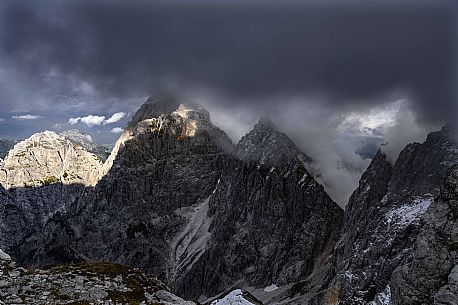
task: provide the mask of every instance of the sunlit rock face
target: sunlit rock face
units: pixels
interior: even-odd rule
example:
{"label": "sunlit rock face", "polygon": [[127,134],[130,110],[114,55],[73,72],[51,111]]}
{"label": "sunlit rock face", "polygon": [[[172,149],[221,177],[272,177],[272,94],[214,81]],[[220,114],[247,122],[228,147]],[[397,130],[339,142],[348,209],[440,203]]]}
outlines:
{"label": "sunlit rock face", "polygon": [[50,131],[47,131],[35,134],[29,138],[16,144],[9,152],[1,166],[0,171],[0,183],[7,189],[21,187],[34,187],[48,185],[56,183],[72,184],[95,185],[101,172],[102,164],[98,157],[81,146],[74,143],[67,138]]}
{"label": "sunlit rock face", "polygon": [[[147,101],[133,117],[104,165],[104,171],[95,187],[84,189],[69,208],[49,215],[43,228],[22,236],[11,248],[10,253],[25,263],[38,266],[56,263],[69,263],[81,260],[103,260],[139,267],[158,276],[170,285],[175,293],[190,299],[202,299],[219,294],[236,284],[248,287],[265,287],[274,283],[281,285],[298,281],[319,269],[330,253],[344,214],[304,166],[309,158],[299,151],[288,137],[274,127],[262,122],[235,147],[225,133],[213,125],[207,111],[198,105],[154,98]],[[240,152],[246,148],[251,153],[247,155]],[[269,157],[280,152],[279,159]]]}
{"label": "sunlit rock face", "polygon": [[[211,146],[217,146],[220,150],[228,152],[233,151],[233,146],[232,142],[225,132],[214,126],[211,122],[209,112],[200,105],[192,104],[180,104],[176,102],[175,98],[167,95],[165,98],[157,97],[151,97],[143,104],[133,117],[127,128],[121,135],[108,158],[103,167],[103,174],[107,174],[110,170],[120,150],[127,141],[145,134],[153,134],[157,136],[166,133],[170,133],[179,141],[194,137],[193,141],[196,144],[203,139],[202,136],[211,138]],[[200,143],[205,145],[207,141]]]}
{"label": "sunlit rock face", "polygon": [[94,141],[90,135],[83,133],[77,129],[72,129],[64,131],[60,134],[68,139],[73,143],[77,145],[82,147],[88,151],[96,155],[103,162],[106,160],[110,153],[109,149],[103,146],[98,144]]}
{"label": "sunlit rock face", "polygon": [[[0,182],[2,186],[0,193],[1,200],[0,205],[0,247],[6,250],[24,238],[42,230],[52,216],[58,213],[66,213],[67,210],[75,208],[80,197],[86,187],[95,185],[101,174],[102,164],[99,158],[94,154],[67,138],[50,131],[46,131],[34,135],[27,139],[16,144],[9,152],[4,161],[0,166]],[[12,254],[17,255],[21,249],[17,248]]]}

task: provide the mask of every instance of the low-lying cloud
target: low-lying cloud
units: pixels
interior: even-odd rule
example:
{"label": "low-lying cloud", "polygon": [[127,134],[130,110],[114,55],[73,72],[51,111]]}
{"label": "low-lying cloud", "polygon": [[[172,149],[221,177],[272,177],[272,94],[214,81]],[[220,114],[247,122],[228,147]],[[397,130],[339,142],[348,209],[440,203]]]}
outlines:
{"label": "low-lying cloud", "polygon": [[110,117],[110,118],[104,121],[103,120],[103,124],[110,124],[118,122],[126,116],[126,113],[122,112],[118,112],[114,114]]}
{"label": "low-lying cloud", "polygon": [[119,134],[123,132],[124,130],[123,128],[119,127],[115,127],[113,128],[112,128],[110,132],[112,133]]}
{"label": "low-lying cloud", "polygon": [[35,120],[43,118],[42,116],[36,115],[32,115],[28,114],[26,115],[13,115],[12,118],[18,120]]}
{"label": "low-lying cloud", "polygon": [[105,116],[89,115],[88,116],[82,117],[70,118],[67,122],[71,125],[75,125],[79,123],[79,122],[83,123],[89,127],[100,125],[105,121]]}
{"label": "low-lying cloud", "polygon": [[126,116],[126,113],[122,112],[117,112],[107,119],[105,119],[105,116],[91,115],[86,116],[82,117],[69,118],[68,123],[68,124],[73,125],[75,125],[81,122],[82,123],[89,127],[93,127],[94,126],[112,124],[118,122]]}

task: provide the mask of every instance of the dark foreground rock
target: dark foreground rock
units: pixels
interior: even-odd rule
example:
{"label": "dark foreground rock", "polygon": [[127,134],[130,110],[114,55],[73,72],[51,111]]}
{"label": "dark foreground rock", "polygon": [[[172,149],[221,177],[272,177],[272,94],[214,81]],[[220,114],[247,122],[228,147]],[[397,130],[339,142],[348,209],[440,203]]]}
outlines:
{"label": "dark foreground rock", "polygon": [[[324,302],[331,304],[364,304],[383,299],[390,300],[392,274],[395,269],[412,261],[413,249],[417,237],[425,233],[419,233],[423,224],[422,217],[440,193],[440,189],[450,167],[458,162],[458,148],[451,135],[451,131],[446,127],[440,131],[429,134],[425,142],[409,144],[400,154],[394,165],[390,164],[383,153],[379,151],[362,177],[358,188],[351,197],[345,213],[345,217],[340,239],[336,244],[333,254],[333,279]],[[443,256],[447,253],[440,251],[426,257],[427,261],[438,255]],[[436,215],[427,217],[442,217],[443,211],[436,211],[440,214]],[[424,294],[431,294],[431,291],[424,291]]]}
{"label": "dark foreground rock", "polygon": [[194,305],[193,302],[186,301],[172,294],[167,287],[154,277],[143,274],[139,270],[115,264],[101,262],[92,264],[83,264],[67,266],[57,266],[44,270],[19,268],[9,256],[0,250],[0,304],[70,304],[77,305],[102,304],[106,305],[123,304],[135,304]]}
{"label": "dark foreground rock", "polygon": [[423,219],[424,224],[415,243],[413,260],[407,264],[399,268],[394,272],[391,283],[393,305],[415,305],[425,304],[448,305],[458,304],[458,165],[451,169],[442,189],[441,196],[433,203]]}

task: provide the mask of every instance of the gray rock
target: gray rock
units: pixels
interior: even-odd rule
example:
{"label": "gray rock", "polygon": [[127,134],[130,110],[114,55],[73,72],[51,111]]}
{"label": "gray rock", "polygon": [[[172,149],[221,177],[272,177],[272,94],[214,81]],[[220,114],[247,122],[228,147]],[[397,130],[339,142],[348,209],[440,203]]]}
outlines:
{"label": "gray rock", "polygon": [[96,155],[102,162],[106,160],[110,154],[110,150],[108,148],[98,144],[94,141],[90,135],[82,133],[80,130],[75,129],[71,129],[65,131],[60,134],[68,139],[73,143],[82,147],[88,151]]}
{"label": "gray rock", "polygon": [[[395,164],[391,165],[380,150],[362,177],[358,188],[351,197],[347,207],[341,237],[334,248],[333,259],[334,270],[330,276],[333,280],[328,290],[327,298],[340,302],[339,304],[368,304],[390,287],[393,270],[410,262],[413,255],[412,248],[423,224],[422,218],[429,206],[435,206],[434,199],[440,192],[440,188],[450,166],[458,162],[458,148],[446,127],[440,131],[431,133],[423,144],[416,143],[408,145],[400,154]],[[439,250],[436,254],[438,259],[445,254]],[[428,291],[423,293],[432,298],[432,293]],[[391,291],[397,294],[397,290],[391,287]],[[435,212],[434,217],[443,217]],[[401,304],[418,304],[406,302]]]}
{"label": "gray rock", "polygon": [[442,188],[441,196],[433,203],[423,219],[424,224],[415,243],[413,260],[396,269],[392,278],[393,304],[397,305],[406,304],[457,304],[458,294],[458,254],[457,250],[458,240],[458,216],[455,212],[458,198],[458,166],[454,166],[450,172]]}
{"label": "gray rock", "polygon": [[[44,270],[34,269],[22,274],[21,268],[10,269],[11,267],[0,266],[3,273],[0,277],[0,283],[8,281],[8,286],[2,286],[0,292],[1,304],[36,304],[40,305],[51,304],[107,304],[111,305],[118,304],[138,304],[191,305],[196,304],[182,299],[169,292],[168,288],[154,277],[142,273],[138,270],[119,265],[107,263],[96,263],[54,267]],[[14,277],[9,276],[6,271],[19,275]],[[87,273],[87,277],[82,275]]]}
{"label": "gray rock", "polygon": [[[134,116],[104,165],[103,176],[94,187],[81,188],[78,192],[68,191],[73,185],[61,185],[61,193],[74,198],[62,213],[54,213],[45,219],[45,226],[33,226],[9,243],[12,254],[25,264],[37,266],[88,260],[107,261],[138,267],[157,276],[172,287],[173,292],[190,299],[205,298],[225,291],[237,283],[244,286],[264,287],[273,283],[286,284],[304,279],[322,266],[330,253],[344,213],[331,199],[308,171],[306,167],[311,160],[296,147],[287,137],[268,122],[262,121],[234,148],[228,136],[211,123],[208,112],[200,106],[192,104],[177,105],[176,101],[149,99]],[[9,213],[10,225],[19,230],[23,221],[27,225],[30,217],[19,208],[24,201],[16,196],[12,198],[14,210]],[[51,190],[43,190],[43,194],[53,194]],[[38,192],[40,188],[24,190]],[[62,205],[63,199],[53,201]]]}

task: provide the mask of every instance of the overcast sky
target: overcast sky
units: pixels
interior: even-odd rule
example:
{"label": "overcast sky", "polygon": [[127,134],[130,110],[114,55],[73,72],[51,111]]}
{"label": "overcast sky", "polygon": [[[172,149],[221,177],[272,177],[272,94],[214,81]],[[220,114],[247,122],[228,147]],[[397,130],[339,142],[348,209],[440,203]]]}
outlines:
{"label": "overcast sky", "polygon": [[457,118],[457,15],[458,8],[452,0],[386,1],[280,1],[216,1],[113,1],[37,1],[5,0],[0,3],[0,137],[23,138],[43,129],[61,130],[77,128],[89,133],[101,144],[114,143],[130,116],[149,94],[165,89],[208,106],[215,123],[226,130],[236,142],[260,116],[268,116],[304,150],[320,163],[327,184],[332,185],[334,198],[342,204],[356,185],[362,171],[369,163],[355,155],[361,136],[380,137],[400,147],[393,150],[395,155],[409,141],[422,140],[427,132]]}

